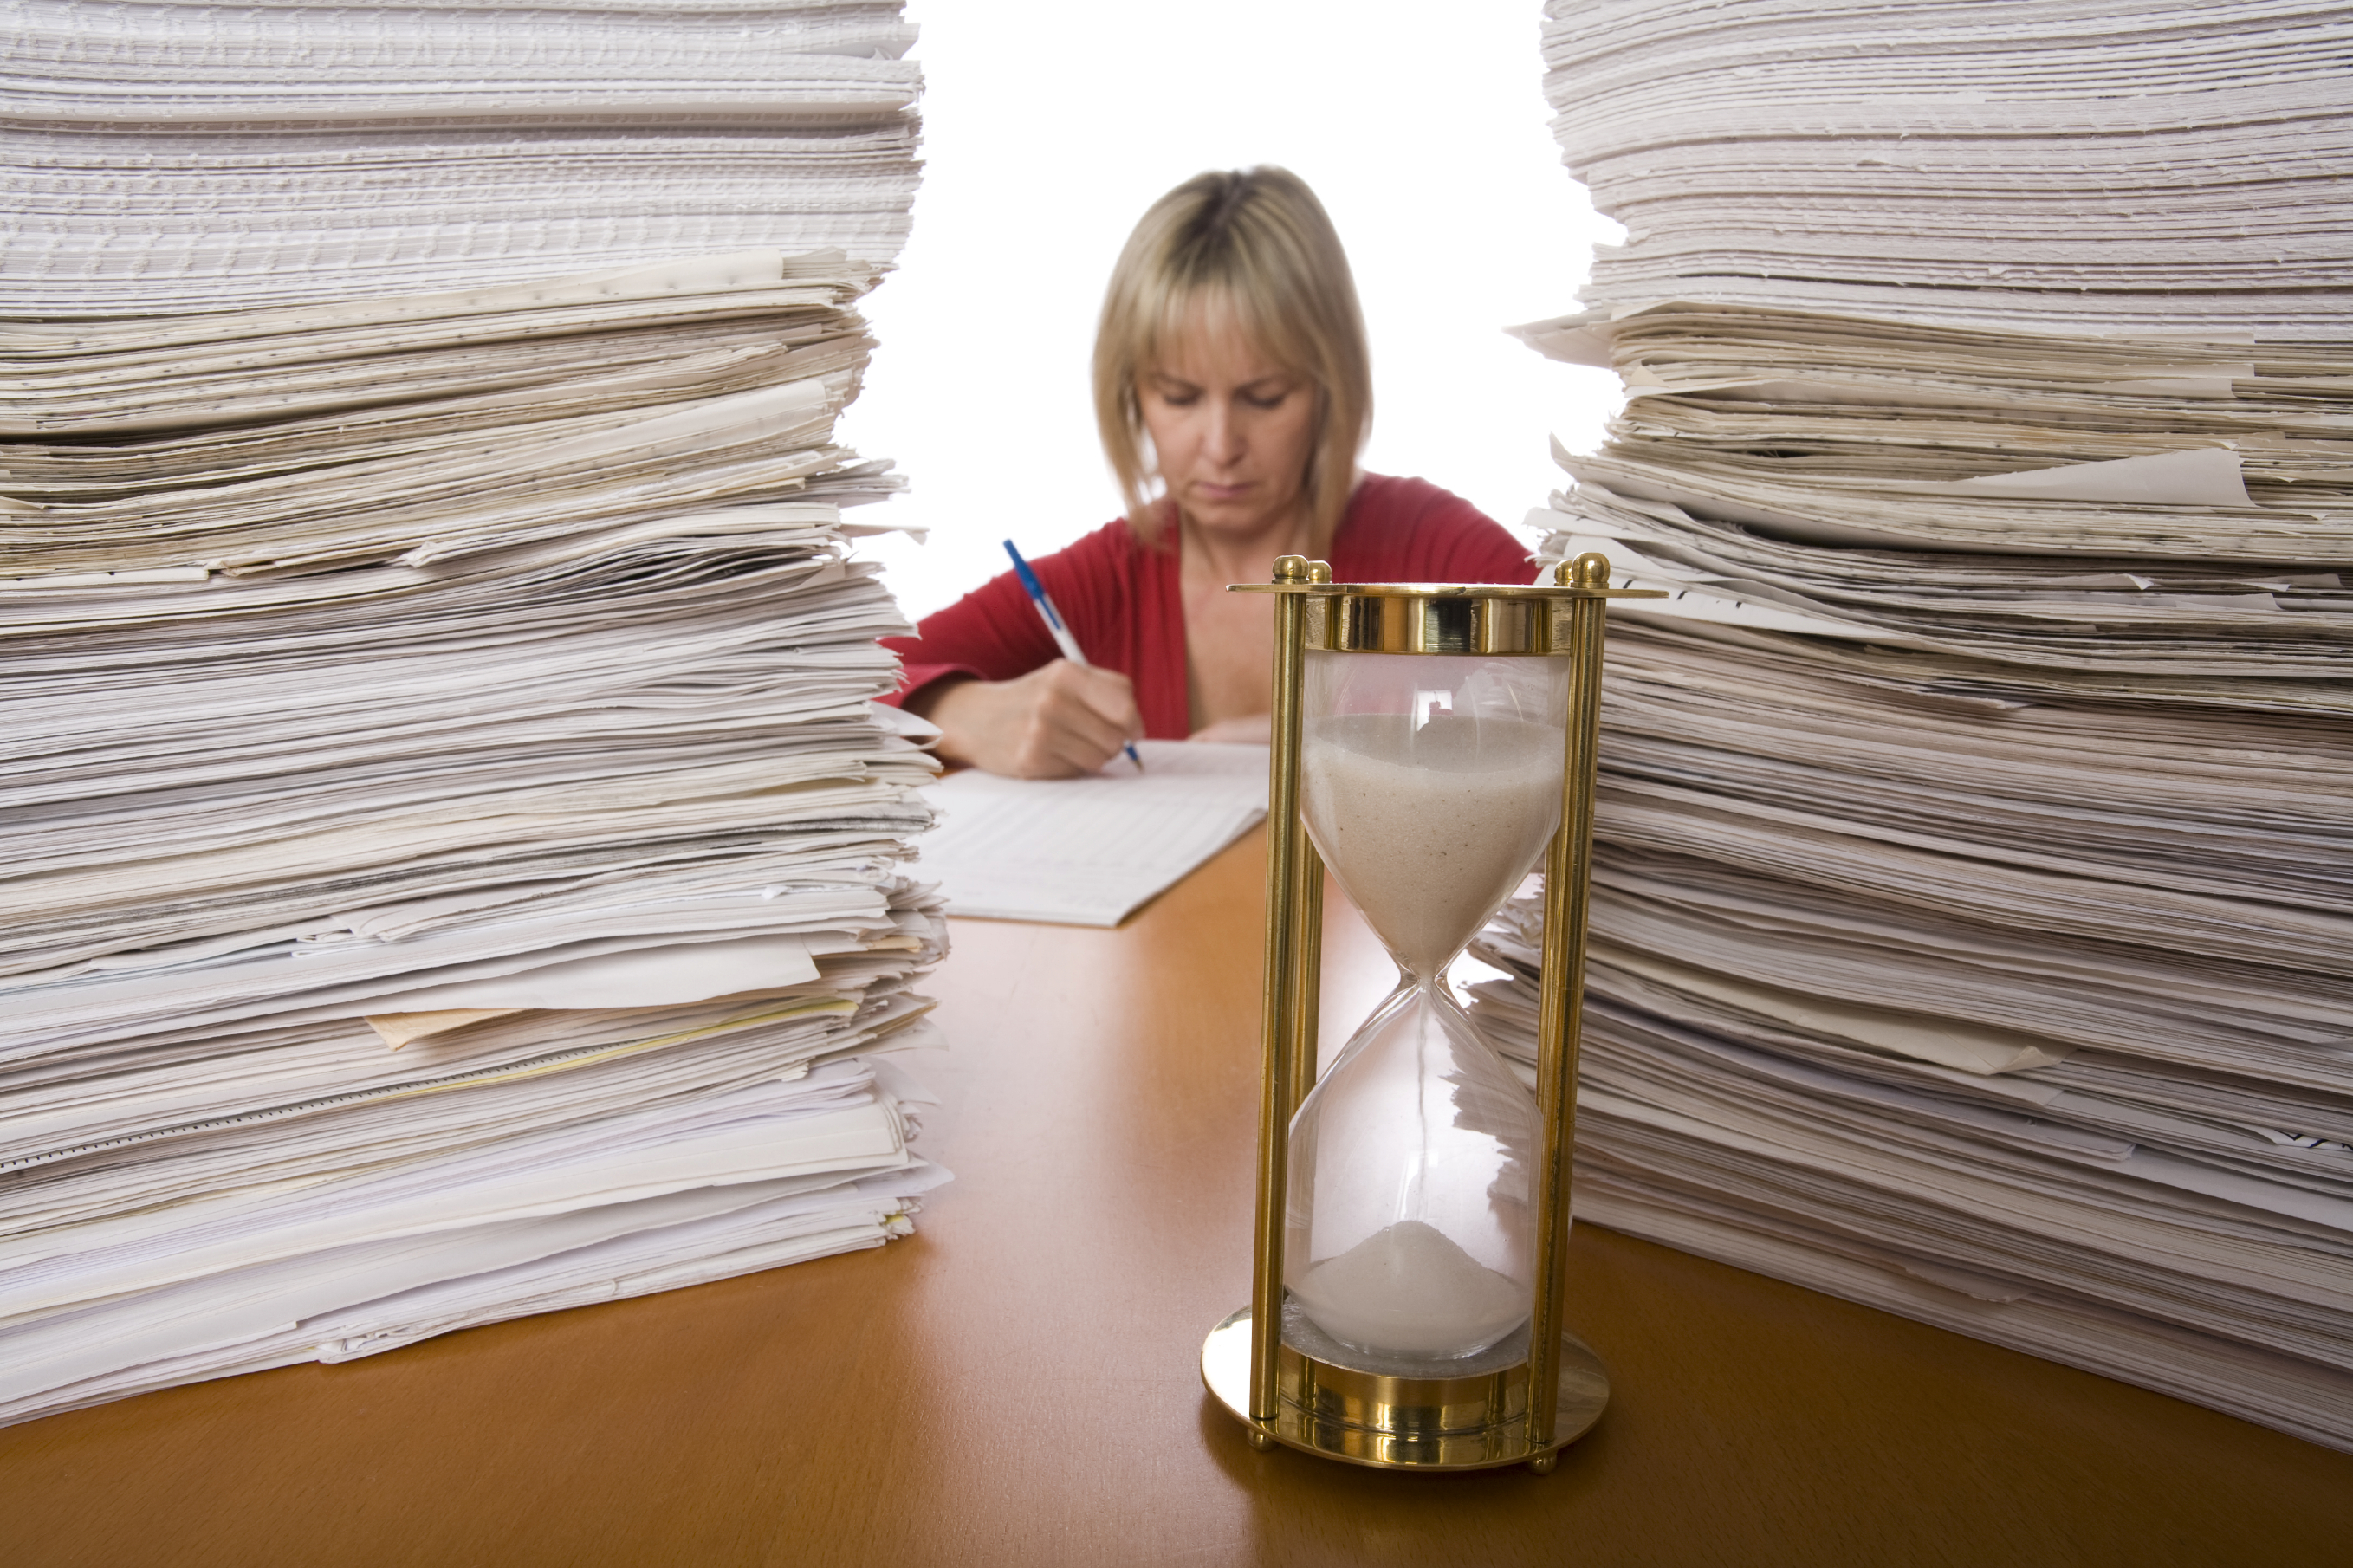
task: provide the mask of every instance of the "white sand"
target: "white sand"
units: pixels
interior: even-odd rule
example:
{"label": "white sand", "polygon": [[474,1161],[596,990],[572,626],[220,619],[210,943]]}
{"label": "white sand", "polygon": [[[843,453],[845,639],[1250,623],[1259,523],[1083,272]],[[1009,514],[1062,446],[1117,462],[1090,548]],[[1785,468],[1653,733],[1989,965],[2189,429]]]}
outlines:
{"label": "white sand", "polygon": [[1291,1282],[1292,1294],[1313,1321],[1335,1338],[1361,1349],[1395,1355],[1450,1359],[1471,1355],[1492,1345],[1528,1319],[1532,1310],[1531,1289],[1481,1264],[1437,1228],[1416,1219],[1394,1223],[1344,1253],[1313,1265]]}
{"label": "white sand", "polygon": [[1419,976],[1431,977],[1472,936],[1530,870],[1558,821],[1564,731],[1518,720],[1437,718],[1417,734],[1406,716],[1352,714],[1317,719],[1303,736],[1303,808],[1314,837],[1338,880],[1399,962]]}

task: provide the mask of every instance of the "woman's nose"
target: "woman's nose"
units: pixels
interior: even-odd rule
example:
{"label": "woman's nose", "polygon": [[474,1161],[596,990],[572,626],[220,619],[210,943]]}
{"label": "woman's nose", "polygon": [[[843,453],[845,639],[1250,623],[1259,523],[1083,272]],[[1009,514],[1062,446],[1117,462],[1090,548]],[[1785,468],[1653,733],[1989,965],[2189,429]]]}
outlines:
{"label": "woman's nose", "polygon": [[1208,409],[1204,445],[1206,453],[1214,462],[1224,463],[1237,461],[1242,456],[1243,441],[1240,426],[1229,403],[1221,400],[1210,402]]}

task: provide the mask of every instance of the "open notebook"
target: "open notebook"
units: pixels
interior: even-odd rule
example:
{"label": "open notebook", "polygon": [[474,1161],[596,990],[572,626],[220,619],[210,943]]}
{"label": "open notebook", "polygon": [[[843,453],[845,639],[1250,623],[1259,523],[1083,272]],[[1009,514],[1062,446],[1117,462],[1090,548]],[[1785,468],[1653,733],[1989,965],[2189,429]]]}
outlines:
{"label": "open notebook", "polygon": [[1141,773],[1123,756],[1094,776],[1070,780],[1024,782],[967,769],[924,789],[944,821],[923,843],[918,875],[938,878],[952,915],[1112,927],[1214,855],[1262,818],[1266,811],[1269,752],[1263,746],[1145,741]]}

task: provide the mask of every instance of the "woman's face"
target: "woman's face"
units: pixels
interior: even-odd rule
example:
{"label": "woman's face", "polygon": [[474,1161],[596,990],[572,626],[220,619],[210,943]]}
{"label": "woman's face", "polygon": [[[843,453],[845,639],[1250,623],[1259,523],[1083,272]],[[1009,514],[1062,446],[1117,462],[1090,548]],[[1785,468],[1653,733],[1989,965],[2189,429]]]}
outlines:
{"label": "woman's face", "polygon": [[1139,407],[1168,491],[1186,518],[1203,530],[1238,541],[1261,537],[1294,521],[1303,504],[1305,477],[1314,440],[1318,396],[1314,382],[1268,358],[1238,327],[1229,310],[1197,304],[1155,363],[1147,366],[1138,379]]}

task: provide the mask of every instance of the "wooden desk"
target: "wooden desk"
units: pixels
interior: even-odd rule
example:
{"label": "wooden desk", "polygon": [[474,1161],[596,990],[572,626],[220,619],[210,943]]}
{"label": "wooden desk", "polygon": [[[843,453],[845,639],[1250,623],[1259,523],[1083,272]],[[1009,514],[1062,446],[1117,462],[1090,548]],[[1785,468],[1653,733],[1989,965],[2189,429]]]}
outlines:
{"label": "wooden desk", "polygon": [[[921,1069],[947,1100],[930,1144],[960,1179],[934,1200],[913,1241],[742,1279],[473,1331],[342,1367],[306,1366],[153,1394],[0,1432],[0,1562],[8,1564],[989,1564],[2042,1563],[2196,1564],[2326,1561],[2348,1549],[2353,1459],[2165,1398],[1620,1237],[1584,1228],[1576,1237],[1571,1320],[1612,1368],[1614,1404],[1553,1476],[1394,1477],[1249,1447],[1197,1381],[1201,1337],[1248,1294],[1262,850],[1248,839],[1115,933],[964,921],[934,987],[955,1050]],[[1386,986],[1387,968],[1361,926],[1335,906],[1326,1016],[1352,1024]]]}

